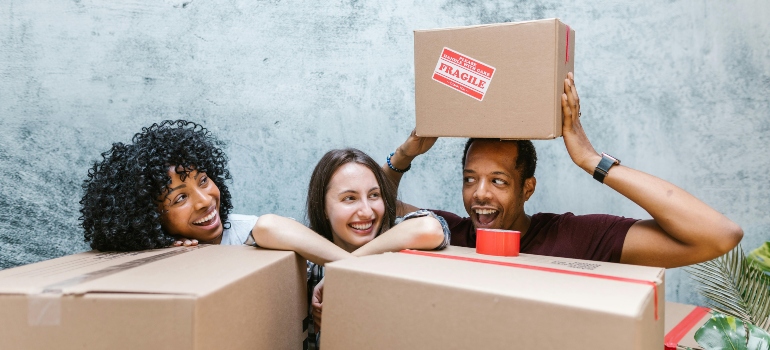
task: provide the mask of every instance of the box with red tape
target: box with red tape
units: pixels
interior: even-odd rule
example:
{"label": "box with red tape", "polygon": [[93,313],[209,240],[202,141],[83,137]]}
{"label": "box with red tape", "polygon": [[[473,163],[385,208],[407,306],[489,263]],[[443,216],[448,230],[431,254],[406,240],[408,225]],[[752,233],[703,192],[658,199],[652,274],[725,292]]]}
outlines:
{"label": "box with red tape", "polygon": [[472,248],[449,247],[442,251],[403,251],[335,262],[327,265],[324,292],[321,346],[328,349],[626,349],[660,349],[664,336],[664,269],[658,268],[524,254],[514,257],[501,257],[476,254]]}
{"label": "box with red tape", "polygon": [[671,302],[665,302],[666,309],[665,326],[665,350],[675,350],[680,346],[685,348],[702,349],[698,343],[694,340],[694,334],[702,325],[708,321],[711,316],[709,308]]}

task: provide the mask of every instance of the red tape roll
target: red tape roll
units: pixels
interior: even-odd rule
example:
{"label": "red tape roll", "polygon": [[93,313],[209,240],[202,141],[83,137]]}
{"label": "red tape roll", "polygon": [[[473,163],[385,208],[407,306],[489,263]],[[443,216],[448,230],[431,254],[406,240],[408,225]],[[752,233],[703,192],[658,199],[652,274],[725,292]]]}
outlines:
{"label": "red tape roll", "polygon": [[491,229],[477,229],[476,249],[476,253],[481,254],[497,256],[518,256],[520,249],[520,232],[518,231]]}

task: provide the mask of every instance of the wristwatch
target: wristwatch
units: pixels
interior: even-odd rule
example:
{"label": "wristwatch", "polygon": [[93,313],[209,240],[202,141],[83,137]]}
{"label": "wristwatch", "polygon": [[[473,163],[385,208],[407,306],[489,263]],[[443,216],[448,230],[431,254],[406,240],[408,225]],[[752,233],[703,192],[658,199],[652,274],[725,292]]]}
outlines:
{"label": "wristwatch", "polygon": [[620,160],[606,153],[602,153],[602,158],[598,165],[597,165],[593,174],[593,178],[602,183],[603,183],[604,179],[607,175],[611,167],[615,165],[620,164]]}

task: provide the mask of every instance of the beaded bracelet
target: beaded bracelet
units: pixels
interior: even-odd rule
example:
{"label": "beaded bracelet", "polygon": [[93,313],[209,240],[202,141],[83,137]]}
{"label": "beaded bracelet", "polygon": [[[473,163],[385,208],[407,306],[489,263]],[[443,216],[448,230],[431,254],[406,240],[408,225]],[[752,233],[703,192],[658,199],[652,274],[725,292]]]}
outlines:
{"label": "beaded bracelet", "polygon": [[391,157],[396,153],[394,152],[387,157],[387,163],[390,169],[396,172],[400,173],[404,173],[410,170],[411,168],[411,164],[405,169],[399,169],[394,167],[391,162]]}

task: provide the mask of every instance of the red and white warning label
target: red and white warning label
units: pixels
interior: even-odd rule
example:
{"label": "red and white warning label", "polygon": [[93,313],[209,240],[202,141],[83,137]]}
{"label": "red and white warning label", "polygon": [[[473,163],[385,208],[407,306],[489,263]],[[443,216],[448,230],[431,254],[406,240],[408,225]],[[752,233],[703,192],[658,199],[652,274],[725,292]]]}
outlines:
{"label": "red and white warning label", "polygon": [[494,74],[495,68],[478,61],[455,51],[445,47],[442,52],[434,71],[433,78],[436,81],[478,100],[482,101]]}

